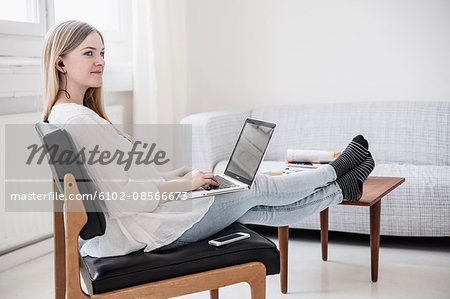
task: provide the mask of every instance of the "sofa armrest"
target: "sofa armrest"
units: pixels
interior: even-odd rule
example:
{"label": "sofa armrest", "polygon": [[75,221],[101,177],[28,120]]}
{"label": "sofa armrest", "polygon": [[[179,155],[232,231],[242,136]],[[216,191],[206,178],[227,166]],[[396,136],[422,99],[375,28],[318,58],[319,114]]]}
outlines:
{"label": "sofa armrest", "polygon": [[220,111],[208,112],[190,115],[181,120],[181,124],[188,124],[192,125],[192,167],[207,171],[212,171],[215,165],[221,160],[228,159],[230,155],[239,133],[246,118],[250,116],[250,110],[232,110],[230,111]]}

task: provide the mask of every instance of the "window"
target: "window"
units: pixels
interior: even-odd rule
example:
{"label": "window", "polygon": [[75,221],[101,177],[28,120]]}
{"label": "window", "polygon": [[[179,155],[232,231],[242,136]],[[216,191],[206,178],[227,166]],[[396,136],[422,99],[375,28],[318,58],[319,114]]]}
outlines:
{"label": "window", "polygon": [[79,0],[75,1],[71,0],[55,0],[54,4],[55,10],[55,23],[63,20],[74,19],[81,20],[91,24],[100,30],[115,31],[120,31],[119,12],[119,4],[117,0]]}
{"label": "window", "polygon": [[19,0],[13,1],[1,0],[0,3],[1,10],[0,11],[0,19],[3,20],[20,22],[24,22],[39,23],[38,5],[38,1],[34,0]]}
{"label": "window", "polygon": [[39,35],[41,36],[45,34],[46,25],[45,10],[45,0],[15,0],[17,1],[0,0],[0,33],[8,34],[27,35]]}
{"label": "window", "polygon": [[119,0],[79,0],[75,1],[71,0],[54,0],[55,23],[65,20],[75,19],[91,24],[102,32],[106,39],[111,40],[122,40],[126,39],[124,32],[123,1]]}

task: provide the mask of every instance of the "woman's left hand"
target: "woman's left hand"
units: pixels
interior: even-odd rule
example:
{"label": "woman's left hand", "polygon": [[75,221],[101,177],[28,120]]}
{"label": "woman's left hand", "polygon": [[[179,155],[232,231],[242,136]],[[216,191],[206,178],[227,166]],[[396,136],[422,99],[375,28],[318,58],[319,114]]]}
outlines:
{"label": "woman's left hand", "polygon": [[194,170],[193,169],[193,168],[185,166],[175,170],[175,173],[178,179],[179,178],[184,177],[184,176]]}
{"label": "woman's left hand", "polygon": [[160,173],[163,178],[167,181],[178,179],[183,177],[187,174],[191,172],[193,169],[189,167],[185,166],[168,172],[162,172]]}

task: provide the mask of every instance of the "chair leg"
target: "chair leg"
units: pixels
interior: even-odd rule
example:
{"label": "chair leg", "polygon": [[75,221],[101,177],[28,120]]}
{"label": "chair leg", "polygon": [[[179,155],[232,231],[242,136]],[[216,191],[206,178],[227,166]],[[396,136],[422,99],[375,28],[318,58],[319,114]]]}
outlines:
{"label": "chair leg", "polygon": [[327,257],[328,237],[328,208],[326,208],[326,209],[320,212],[320,225],[321,239],[322,259],[323,261],[327,261]]}
{"label": "chair leg", "polygon": [[210,291],[210,299],[217,299],[219,298],[219,294],[218,289],[213,289],[211,290]]}
{"label": "chair leg", "polygon": [[[65,248],[66,290],[66,295],[68,299],[88,299],[91,297],[84,293],[81,287],[80,274],[80,266],[78,246],[78,240],[80,232],[86,223],[88,218],[84,208],[84,203],[80,200],[67,200],[65,203],[66,208],[64,212],[65,230]],[[71,198],[76,198],[75,195],[80,194],[75,178],[71,173],[67,173],[64,177],[64,196],[66,199]]]}
{"label": "chair leg", "polygon": [[[55,293],[55,299],[65,299],[66,275],[65,262],[65,252],[64,235],[60,236],[56,231],[60,230],[64,231],[64,227],[60,227],[56,224],[54,226],[54,248],[55,246],[54,255],[54,271]],[[54,212],[54,223],[63,223],[63,219],[62,212]]]}
{"label": "chair leg", "polygon": [[281,291],[283,294],[287,293],[287,288],[288,266],[288,250],[289,230],[289,226],[280,226],[282,227],[278,227],[278,235],[280,255],[280,283]]}
{"label": "chair leg", "polygon": [[260,268],[259,271],[255,271],[255,275],[253,280],[248,282],[251,288],[251,298],[254,299],[265,299],[266,297],[266,275],[265,266],[264,268]]}
{"label": "chair leg", "polygon": [[[55,299],[65,299],[66,284],[66,280],[65,257],[65,234],[63,208],[63,201],[54,201],[53,206],[54,210],[53,215],[54,239],[54,279],[55,295]],[[58,189],[53,178],[53,192],[58,193]]]}
{"label": "chair leg", "polygon": [[379,255],[380,237],[380,224],[381,204],[381,200],[370,207],[370,236],[371,258],[371,276],[372,282],[377,282],[378,278]]}

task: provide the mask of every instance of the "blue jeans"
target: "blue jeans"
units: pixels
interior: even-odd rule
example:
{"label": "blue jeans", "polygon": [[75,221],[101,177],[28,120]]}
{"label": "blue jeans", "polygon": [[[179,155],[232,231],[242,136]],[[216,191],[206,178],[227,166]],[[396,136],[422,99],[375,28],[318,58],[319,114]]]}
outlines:
{"label": "blue jeans", "polygon": [[215,196],[214,202],[202,219],[185,232],[175,241],[159,249],[164,250],[189,244],[207,238],[223,229],[236,221],[247,224],[256,224],[270,226],[283,226],[293,224],[313,214],[321,211],[332,205],[342,202],[343,198],[342,191],[335,182],[336,174],[333,167],[328,164],[318,169],[277,176],[259,175],[255,178],[255,182],[249,190]]}

